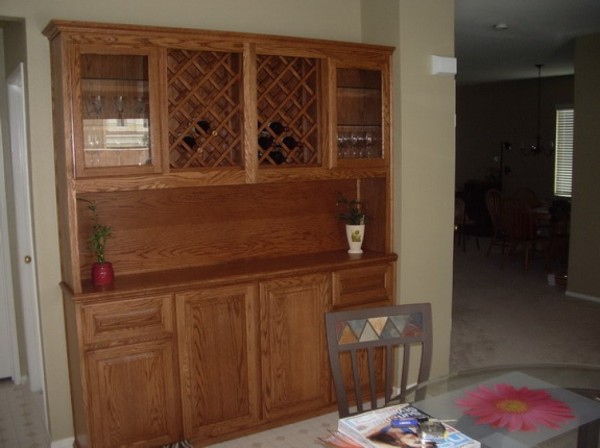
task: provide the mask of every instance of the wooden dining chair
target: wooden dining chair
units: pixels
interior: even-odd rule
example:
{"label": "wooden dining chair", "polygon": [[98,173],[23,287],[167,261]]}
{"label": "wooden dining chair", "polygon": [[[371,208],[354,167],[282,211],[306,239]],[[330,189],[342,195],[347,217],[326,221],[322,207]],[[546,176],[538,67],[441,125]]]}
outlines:
{"label": "wooden dining chair", "polygon": [[503,255],[507,247],[506,236],[506,230],[504,227],[504,222],[502,218],[502,210],[504,198],[501,192],[496,189],[491,189],[486,192],[485,198],[486,206],[493,227],[490,241],[487,252],[487,256],[489,256],[493,247],[497,246],[501,248]]}
{"label": "wooden dining chair", "polygon": [[458,246],[463,248],[463,251],[466,251],[466,242],[470,235],[474,234],[477,248],[478,250],[480,248],[479,239],[477,232],[477,223],[468,216],[464,199],[455,196],[455,204],[454,225],[455,237]]}
{"label": "wooden dining chair", "polygon": [[[409,379],[417,384],[427,381],[430,373],[432,349],[432,328],[431,307],[430,303],[420,303],[339,311],[326,313],[326,330],[330,363],[340,418],[378,408],[392,403],[404,401]],[[414,356],[418,356],[418,360],[412,361]],[[415,371],[416,379],[411,375]]]}
{"label": "wooden dining chair", "polygon": [[508,245],[508,252],[509,256],[515,254],[518,248],[521,247],[524,255],[524,266],[527,271],[529,267],[529,262],[533,255],[536,249],[537,233],[535,218],[531,210],[527,204],[517,199],[512,198],[504,200],[502,214],[504,226],[506,230],[506,237]]}

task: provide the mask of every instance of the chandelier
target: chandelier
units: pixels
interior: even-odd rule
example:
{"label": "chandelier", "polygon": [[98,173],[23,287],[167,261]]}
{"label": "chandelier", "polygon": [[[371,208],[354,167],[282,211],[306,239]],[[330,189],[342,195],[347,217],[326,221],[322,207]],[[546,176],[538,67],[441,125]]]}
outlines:
{"label": "chandelier", "polygon": [[552,141],[547,149],[541,143],[541,84],[542,80],[541,75],[541,70],[544,64],[535,64],[538,70],[537,101],[537,130],[535,143],[528,145],[522,143],[521,150],[526,156],[532,155],[536,156],[540,154],[544,154],[548,157],[553,154],[554,146]]}

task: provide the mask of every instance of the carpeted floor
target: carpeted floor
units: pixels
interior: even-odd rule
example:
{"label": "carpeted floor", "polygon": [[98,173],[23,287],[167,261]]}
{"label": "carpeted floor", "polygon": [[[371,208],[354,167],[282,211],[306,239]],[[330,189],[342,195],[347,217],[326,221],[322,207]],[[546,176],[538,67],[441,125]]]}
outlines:
{"label": "carpeted floor", "polygon": [[600,365],[600,303],[567,297],[561,289],[548,285],[547,273],[541,259],[535,259],[526,273],[523,267],[522,258],[503,259],[498,249],[486,258],[488,240],[481,239],[481,250],[477,251],[473,238],[468,244],[466,252],[456,249],[454,257],[454,273],[451,366],[452,372],[475,368],[505,364],[542,363],[560,363]]}

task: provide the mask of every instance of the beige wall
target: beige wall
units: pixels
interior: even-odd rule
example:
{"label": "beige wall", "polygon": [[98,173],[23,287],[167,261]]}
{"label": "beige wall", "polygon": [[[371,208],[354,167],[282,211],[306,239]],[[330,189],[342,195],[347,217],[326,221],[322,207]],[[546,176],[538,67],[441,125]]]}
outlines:
{"label": "beige wall", "polygon": [[[72,436],[72,430],[62,305],[58,282],[60,277],[53,165],[50,76],[48,43],[41,32],[49,20],[55,18],[241,31],[355,41],[361,41],[361,12],[373,7],[373,14],[365,18],[365,42],[382,38],[397,47],[394,65],[394,90],[396,157],[395,169],[397,178],[395,189],[396,248],[401,254],[399,266],[399,293],[401,302],[432,301],[435,309],[435,372],[445,372],[448,366],[452,265],[451,200],[454,181],[454,82],[452,78],[433,77],[429,75],[429,58],[430,54],[453,55],[453,2],[449,0],[362,0],[330,0],[172,0],[166,3],[161,0],[94,1],[84,0],[42,1],[3,0],[2,15],[26,18],[27,60],[31,132],[31,158],[33,209],[45,371],[52,440],[58,440]],[[392,29],[377,31],[376,18]]]}
{"label": "beige wall", "polygon": [[395,251],[399,254],[397,299],[398,303],[432,302],[434,317],[434,356],[432,370],[434,376],[447,372],[450,349],[452,283],[452,241],[454,170],[454,108],[455,84],[453,76],[431,76],[430,71],[430,55],[454,56],[454,2],[431,0],[410,1],[380,0],[362,0],[363,40],[396,47],[393,63],[394,173],[395,179],[394,194]]}
{"label": "beige wall", "polygon": [[400,255],[399,298],[401,302],[432,302],[434,309],[434,358],[432,368],[433,375],[447,373],[449,357],[452,303],[453,197],[455,154],[455,82],[453,76],[430,76],[431,55],[454,57],[454,1],[425,0],[413,1],[400,1],[399,19],[400,31],[397,47],[398,57],[395,66],[394,108],[397,125],[394,130],[398,157],[395,161],[395,248]]}
{"label": "beige wall", "polygon": [[435,351],[432,369],[432,375],[447,373],[450,347],[452,285],[452,241],[454,166],[454,110],[455,84],[453,76],[431,76],[430,56],[434,55],[450,57],[454,56],[454,4],[450,1],[423,0],[419,1],[363,0],[363,40],[396,47],[393,63],[394,170],[395,182],[393,192],[394,196],[395,250],[399,255],[398,272],[398,303],[429,302],[433,303]]}
{"label": "beige wall", "polygon": [[600,34],[578,39],[576,44],[575,67],[575,118],[572,212],[572,217],[567,294],[600,300],[600,277],[597,270],[600,265],[600,191],[598,177],[600,169]]}

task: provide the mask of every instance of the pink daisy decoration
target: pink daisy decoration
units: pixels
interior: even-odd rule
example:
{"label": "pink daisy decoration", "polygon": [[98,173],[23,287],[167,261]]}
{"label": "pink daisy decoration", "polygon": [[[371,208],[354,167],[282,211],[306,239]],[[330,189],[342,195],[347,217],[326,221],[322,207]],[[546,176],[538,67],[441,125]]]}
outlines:
{"label": "pink daisy decoration", "polygon": [[526,387],[516,388],[508,384],[496,384],[494,390],[481,385],[477,389],[466,392],[466,397],[457,400],[456,405],[466,408],[464,413],[475,418],[477,424],[490,424],[495,428],[506,428],[510,431],[539,431],[538,426],[542,425],[554,429],[558,429],[562,423],[574,418],[572,411],[566,404],[551,397],[549,393],[543,390],[533,390]]}

